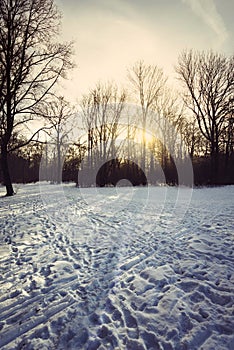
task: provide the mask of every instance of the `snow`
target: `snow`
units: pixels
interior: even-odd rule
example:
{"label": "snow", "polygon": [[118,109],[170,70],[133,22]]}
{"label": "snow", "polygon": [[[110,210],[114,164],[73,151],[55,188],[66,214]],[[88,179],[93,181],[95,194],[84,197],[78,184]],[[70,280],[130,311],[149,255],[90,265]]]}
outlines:
{"label": "snow", "polygon": [[[233,242],[234,224],[234,186],[195,189],[163,187],[133,188],[76,188],[72,185],[57,186],[42,183],[19,186],[15,197],[0,197],[0,348],[5,350],[14,349],[80,349],[135,350],[142,349],[181,350],[185,349],[218,350],[234,349],[234,246]],[[0,187],[0,195],[4,193],[4,188]]]}

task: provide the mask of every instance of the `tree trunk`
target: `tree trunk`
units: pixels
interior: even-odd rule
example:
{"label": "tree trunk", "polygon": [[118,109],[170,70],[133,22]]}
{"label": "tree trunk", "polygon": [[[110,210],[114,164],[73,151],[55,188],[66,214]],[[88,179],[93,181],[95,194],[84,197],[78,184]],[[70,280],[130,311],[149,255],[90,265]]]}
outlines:
{"label": "tree trunk", "polygon": [[141,166],[144,173],[146,170],[146,114],[143,110],[143,116],[142,133],[142,157]]}
{"label": "tree trunk", "polygon": [[219,153],[217,152],[213,152],[215,153],[212,153],[210,158],[211,160],[211,182],[213,185],[218,183],[220,179],[219,178]]}
{"label": "tree trunk", "polygon": [[61,184],[62,180],[62,175],[61,162],[62,164],[61,159],[61,147],[59,137],[58,135],[57,146],[57,163],[56,176],[56,180],[57,184]]}
{"label": "tree trunk", "polygon": [[8,163],[8,157],[7,146],[3,145],[2,144],[1,151],[1,160],[3,176],[4,184],[6,187],[6,196],[13,196],[14,194],[14,192],[11,180]]}

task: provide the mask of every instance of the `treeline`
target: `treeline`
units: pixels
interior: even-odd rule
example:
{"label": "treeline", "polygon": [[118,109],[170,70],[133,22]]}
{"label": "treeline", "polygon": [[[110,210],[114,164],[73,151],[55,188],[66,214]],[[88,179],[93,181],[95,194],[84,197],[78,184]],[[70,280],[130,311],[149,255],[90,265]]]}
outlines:
{"label": "treeline", "polygon": [[[146,170],[144,172],[140,164],[140,159],[134,161],[126,158],[114,158],[96,166],[90,166],[86,147],[82,146],[84,151],[80,153],[81,145],[71,146],[62,162],[62,170],[58,177],[57,160],[49,158],[48,157],[46,167],[41,164],[45,161],[45,151],[46,145],[36,144],[25,147],[24,152],[11,154],[9,161],[10,172],[14,183],[23,183],[36,182],[40,180],[46,180],[52,183],[67,182],[73,182],[80,186],[86,187],[89,186],[116,186],[123,178],[129,181],[121,184],[130,184],[134,186],[155,185],[163,185],[161,184],[175,185],[182,184],[191,186],[190,182],[183,182],[179,181],[177,167],[172,157],[164,158],[163,163],[153,160],[152,154],[148,153]],[[231,155],[228,160],[225,154],[220,154],[218,168],[220,174],[216,174],[217,182],[212,182],[212,159],[209,155],[205,156],[194,156],[192,159],[193,175],[193,181],[194,185],[221,185],[234,184],[234,154]],[[186,159],[180,160],[180,167],[182,170]],[[0,182],[4,181],[1,175]],[[40,175],[40,167],[43,168]],[[140,151],[140,145],[137,145]]]}
{"label": "treeline", "polygon": [[[87,94],[82,97],[78,108],[73,108],[61,95],[39,105],[37,112],[45,121],[44,137],[29,143],[20,133],[13,133],[9,147],[9,168],[13,182],[27,182],[44,180],[56,183],[72,181],[81,186],[114,186],[122,179],[127,179],[133,185],[158,185],[166,183],[172,185],[221,185],[234,183],[234,136],[233,99],[233,59],[211,52],[198,53],[191,50],[183,52],[179,59],[177,69],[178,76],[186,86],[180,95],[169,89],[166,78],[162,70],[156,66],[148,65],[141,60],[128,70],[129,88],[120,90],[114,83],[99,83]],[[192,172],[185,177],[189,163],[192,165]],[[4,181],[1,170],[0,181]]]}
{"label": "treeline", "polygon": [[[87,166],[79,169],[82,160],[78,158],[70,159],[65,158],[62,171],[62,182],[73,182],[80,186],[107,186],[111,185],[115,186],[121,179],[128,179],[130,183],[134,186],[150,184],[153,185],[159,185],[163,184],[174,185],[178,185],[178,177],[177,170],[173,161],[169,161],[167,165],[162,170],[164,175],[163,177],[159,166],[144,173],[140,167],[135,163],[131,161],[121,161],[115,158],[112,163],[116,163],[115,166],[110,165],[111,161],[105,162],[105,166],[97,171],[96,176],[90,176],[90,170]],[[222,155],[219,161],[219,173],[217,182],[212,182],[211,163],[210,157],[194,157],[192,161],[194,177],[194,185],[221,185],[234,184],[234,155],[227,164],[226,157]],[[28,183],[40,181],[39,175],[41,155],[37,155],[34,159],[29,159],[25,156],[13,155],[9,156],[9,166],[13,183]],[[52,165],[47,167],[47,174],[46,179],[53,183],[57,183],[57,175]],[[0,173],[0,182],[3,183],[2,171]],[[118,162],[120,165],[116,166]]]}
{"label": "treeline", "polygon": [[[190,184],[192,175],[184,176],[189,167],[189,161],[193,165],[194,185],[234,184],[234,128],[233,105],[233,85],[234,59],[211,51],[205,52],[196,52],[191,50],[181,53],[176,70],[179,78],[184,86],[180,93],[174,92],[168,87],[167,80],[162,70],[155,65],[147,65],[142,61],[138,62],[128,70],[128,89],[120,89],[113,83],[105,84],[99,83],[87,94],[81,99],[79,109],[74,122],[75,127],[82,124],[84,134],[73,145],[73,157],[63,154],[64,162],[63,179],[69,180],[67,161],[73,164],[72,180],[81,186],[89,186],[101,184],[99,169],[102,169],[103,177],[108,177],[107,173],[113,171],[113,163],[129,169],[125,174],[133,183],[137,183],[134,176],[126,173],[137,174],[139,168],[145,175],[149,184]],[[60,175],[62,168],[57,165],[61,163],[61,149],[66,148],[58,138],[53,152],[57,155],[57,161],[52,162]],[[114,177],[118,178],[119,166]]]}

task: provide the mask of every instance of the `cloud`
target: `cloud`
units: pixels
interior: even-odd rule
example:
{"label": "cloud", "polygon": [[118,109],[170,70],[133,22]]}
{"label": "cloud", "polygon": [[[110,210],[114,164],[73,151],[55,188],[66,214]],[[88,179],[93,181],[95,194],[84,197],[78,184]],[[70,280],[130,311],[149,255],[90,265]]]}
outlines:
{"label": "cloud", "polygon": [[229,36],[229,34],[227,30],[224,22],[220,14],[218,13],[214,0],[183,0],[181,1],[191,7],[192,11],[204,21],[217,36],[218,40],[216,45],[220,48],[225,43]]}

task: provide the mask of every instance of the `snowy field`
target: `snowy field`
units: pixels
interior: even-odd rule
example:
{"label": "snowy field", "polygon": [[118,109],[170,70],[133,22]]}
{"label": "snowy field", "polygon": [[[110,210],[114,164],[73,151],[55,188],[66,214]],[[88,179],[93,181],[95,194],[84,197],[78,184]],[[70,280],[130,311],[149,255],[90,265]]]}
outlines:
{"label": "snowy field", "polygon": [[[0,349],[22,349],[33,350],[58,349],[91,350],[98,349],[141,350],[145,349],[178,350],[234,350],[234,186],[191,190],[164,187],[128,188],[77,189],[70,185],[62,186],[43,184],[18,186],[16,197],[0,199]],[[4,188],[0,188],[0,195],[4,195]]]}

